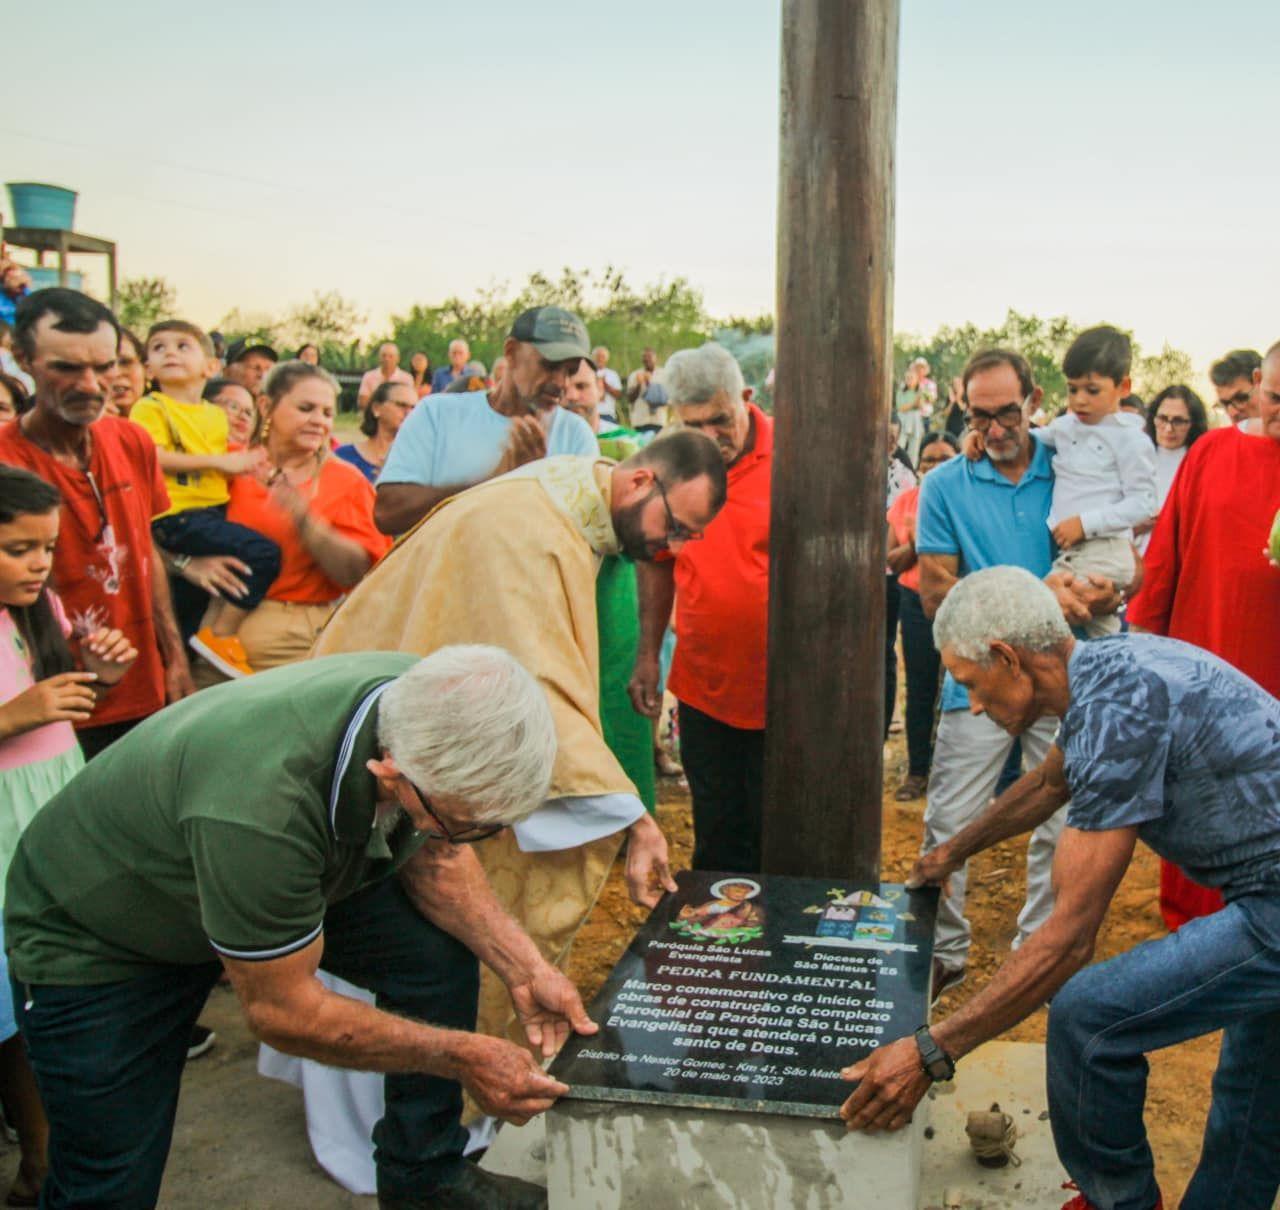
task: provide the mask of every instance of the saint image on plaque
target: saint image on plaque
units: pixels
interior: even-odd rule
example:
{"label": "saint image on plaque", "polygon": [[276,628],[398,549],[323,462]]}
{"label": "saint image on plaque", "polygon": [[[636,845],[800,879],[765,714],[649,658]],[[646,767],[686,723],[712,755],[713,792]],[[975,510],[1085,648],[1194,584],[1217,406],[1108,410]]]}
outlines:
{"label": "saint image on plaque", "polygon": [[738,944],[762,937],[764,921],[763,909],[752,901],[762,891],[759,883],[747,878],[725,878],[713,884],[709,892],[716,897],[697,906],[685,906],[680,909],[677,919],[669,925],[681,937],[707,939],[719,944]]}

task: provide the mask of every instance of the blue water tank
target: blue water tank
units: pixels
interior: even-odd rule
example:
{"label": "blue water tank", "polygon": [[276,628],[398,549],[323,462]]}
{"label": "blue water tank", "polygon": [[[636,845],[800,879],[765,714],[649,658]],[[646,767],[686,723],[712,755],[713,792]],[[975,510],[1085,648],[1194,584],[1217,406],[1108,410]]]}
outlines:
{"label": "blue water tank", "polygon": [[14,226],[63,230],[74,230],[75,207],[78,195],[76,191],[53,185],[27,182],[10,182],[6,185],[9,195]]}
{"label": "blue water tank", "polygon": [[[47,266],[26,266],[26,271],[31,279],[31,287],[33,291],[48,287],[55,287],[59,285],[59,275],[57,267]],[[67,286],[72,289],[83,290],[83,275],[80,271],[68,270],[67,275]]]}

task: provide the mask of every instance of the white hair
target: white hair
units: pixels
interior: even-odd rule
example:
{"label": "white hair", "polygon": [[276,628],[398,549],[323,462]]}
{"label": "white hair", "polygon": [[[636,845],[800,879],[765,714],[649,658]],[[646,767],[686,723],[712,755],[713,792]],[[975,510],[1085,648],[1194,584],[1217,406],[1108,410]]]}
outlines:
{"label": "white hair", "polygon": [[933,622],[934,643],[939,651],[949,647],[958,657],[986,665],[991,659],[990,643],[997,641],[1033,652],[1051,652],[1072,636],[1054,593],[1043,582],[1024,569],[1012,566],[998,566],[966,575],[949,591]]}
{"label": "white hair", "polygon": [[428,797],[436,796],[465,806],[476,823],[514,823],[532,813],[547,797],[557,745],[555,730],[546,694],[535,679],[507,651],[487,645],[454,645],[439,649],[394,680],[383,693],[378,706],[377,739],[406,777]]}
{"label": "white hair", "polygon": [[663,372],[663,378],[671,403],[677,405],[700,404],[707,403],[722,392],[726,393],[732,402],[740,406],[742,402],[744,382],[741,370],[734,356],[722,346],[711,342],[698,348],[679,351],[669,358]]}
{"label": "white hair", "polygon": [[467,340],[463,338],[455,338],[449,342],[448,349],[450,353],[456,348],[466,349],[469,355],[470,349],[469,344]]}

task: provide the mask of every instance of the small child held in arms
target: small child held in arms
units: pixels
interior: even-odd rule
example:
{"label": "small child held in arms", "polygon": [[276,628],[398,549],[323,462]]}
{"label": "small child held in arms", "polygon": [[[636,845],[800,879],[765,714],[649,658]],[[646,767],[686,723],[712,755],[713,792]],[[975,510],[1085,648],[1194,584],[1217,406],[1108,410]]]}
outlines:
{"label": "small child held in arms", "polygon": [[160,547],[171,554],[180,570],[194,557],[229,556],[243,563],[245,591],[233,601],[220,593],[214,597],[190,646],[227,677],[239,677],[253,673],[237,633],[244,618],[259,604],[280,570],[280,551],[276,544],[254,530],[227,521],[228,476],[250,473],[266,460],[264,451],[257,449],[228,452],[228,412],[201,397],[215,366],[213,345],[208,336],[194,324],[172,319],[153,325],[146,339],[146,371],[154,389],[135,404],[129,416],[153,437],[173,507],[153,522],[153,536]]}
{"label": "small child held in arms", "polygon": [[[1068,384],[1067,410],[1046,426],[1031,430],[1033,437],[1053,449],[1054,488],[1048,524],[1059,552],[1052,571],[1086,578],[1091,575],[1107,578],[1124,591],[1136,577],[1136,562],[1133,547],[1133,526],[1157,512],[1155,453],[1140,416],[1120,411],[1120,403],[1130,392],[1131,342],[1125,334],[1107,324],[1081,332],[1064,355],[1063,368]],[[1090,639],[1117,633],[1121,625],[1115,614],[1095,617],[1083,627]],[[965,452],[972,458],[981,452],[981,443],[966,438]]]}
{"label": "small child held in arms", "polygon": [[[1158,511],[1154,449],[1141,416],[1120,410],[1121,401],[1130,394],[1132,349],[1128,336],[1113,327],[1104,325],[1081,332],[1064,355],[1063,368],[1068,384],[1068,410],[1032,434],[1055,451],[1053,462],[1055,480],[1049,524],[1060,552],[1053,571],[1106,577],[1124,591],[1136,576],[1132,527]],[[1090,638],[1119,632],[1120,622],[1114,614],[1093,618],[1084,628]]]}
{"label": "small child held in arms", "polygon": [[[83,767],[84,761],[72,724],[89,720],[100,696],[121,680],[138,654],[120,630],[101,628],[78,637],[78,661],[67,644],[72,628],[57,597],[47,588],[59,527],[61,499],[56,488],[28,471],[0,464],[0,908],[3,904],[5,878],[21,834],[40,809]],[[7,1205],[35,1205],[46,1167],[47,1123],[17,1025],[0,928],[0,1090],[8,1119],[20,1135],[21,1159]]]}

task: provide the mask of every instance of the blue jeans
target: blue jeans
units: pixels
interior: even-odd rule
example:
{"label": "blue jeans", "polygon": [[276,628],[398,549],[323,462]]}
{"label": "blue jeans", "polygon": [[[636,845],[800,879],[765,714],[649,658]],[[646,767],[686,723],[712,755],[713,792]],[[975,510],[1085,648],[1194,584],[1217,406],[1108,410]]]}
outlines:
{"label": "blue jeans", "polygon": [[[169,1147],[190,1032],[221,969],[219,962],[193,966],[159,966],[131,980],[96,986],[13,985],[19,1018],[50,1124],[49,1173],[42,1190],[41,1207],[139,1210],[156,1204]],[[445,1028],[474,1030],[479,971],[474,956],[459,942],[421,917],[393,876],[330,906],[324,919],[324,969],[376,993],[378,1007]],[[457,1178],[468,1133],[461,1127],[462,1092],[457,1082],[424,1074],[400,1073],[385,1076],[385,1114],[373,1133],[379,1193],[418,1196]]]}
{"label": "blue jeans", "polygon": [[166,551],[194,557],[224,555],[238,558],[252,570],[244,579],[247,587],[246,596],[236,599],[227,598],[231,604],[247,611],[257,607],[280,572],[282,554],[276,543],[255,530],[226,520],[226,505],[191,509],[161,518],[152,523],[153,538]]}
{"label": "blue jeans", "polygon": [[1050,1116],[1059,1157],[1087,1199],[1101,1210],[1151,1210],[1158,1192],[1143,1117],[1148,1066],[1145,1054],[1221,1028],[1224,1032],[1200,1162],[1181,1204],[1183,1210],[1270,1210],[1280,1184],[1280,951],[1263,942],[1258,901],[1244,897],[1211,916],[1194,919],[1177,932],[1079,972],[1055,995],[1050,1008],[1047,1053]]}

